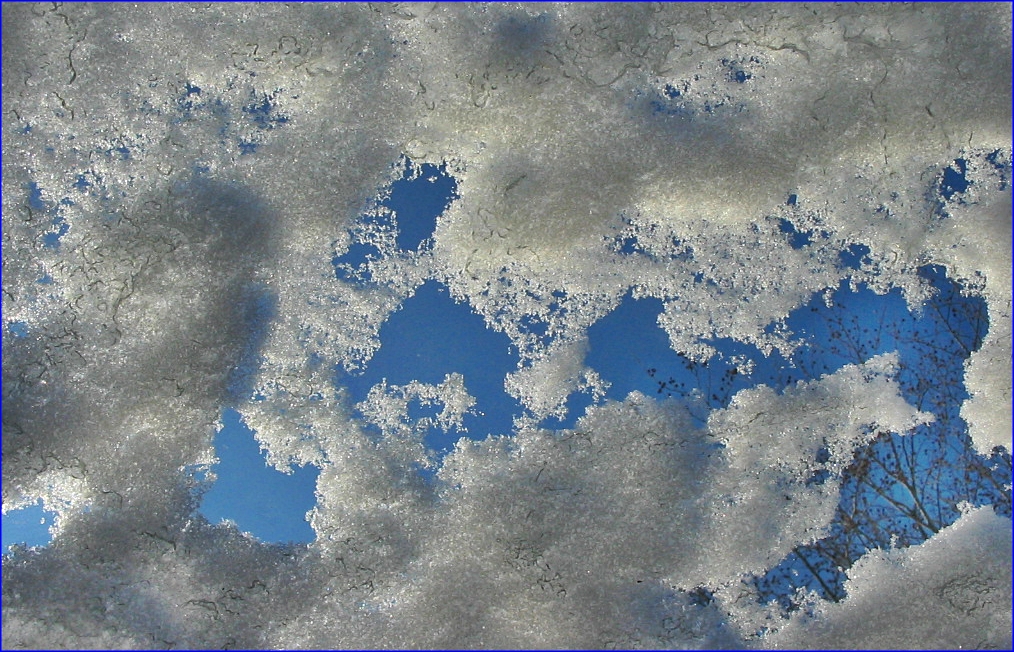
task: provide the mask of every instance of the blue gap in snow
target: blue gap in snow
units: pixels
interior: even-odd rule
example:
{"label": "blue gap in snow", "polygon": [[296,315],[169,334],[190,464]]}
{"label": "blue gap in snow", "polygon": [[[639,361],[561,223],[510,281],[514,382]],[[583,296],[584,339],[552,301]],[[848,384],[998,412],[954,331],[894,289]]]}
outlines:
{"label": "blue gap in snow", "polygon": [[61,237],[66,234],[70,227],[60,215],[53,218],[52,225],[58,230],[45,233],[43,236],[44,245],[49,248],[55,248],[59,246]]}
{"label": "blue gap in snow", "polygon": [[629,255],[643,251],[639,248],[637,238],[629,236],[617,239],[616,243],[618,246],[617,252],[622,254]]}
{"label": "blue gap in snow", "polygon": [[252,430],[244,424],[239,413],[235,409],[225,408],[222,414],[222,427],[215,437],[214,443],[219,462],[212,467],[217,479],[204,494],[199,510],[212,524],[228,519],[235,523],[240,530],[248,532],[263,542],[274,543],[303,543],[313,541],[316,535],[304,515],[316,504],[315,488],[319,470],[313,466],[294,468],[290,474],[283,473],[268,465]]}
{"label": "blue gap in snow", "polygon": [[[270,95],[264,94],[258,95],[255,91],[251,90],[248,103],[240,109],[258,130],[270,130],[289,122],[288,116],[280,113],[274,99],[281,93],[277,91]],[[198,87],[195,92],[201,92]]]}
{"label": "blue gap in snow", "polygon": [[953,164],[944,170],[940,185],[940,193],[945,199],[949,200],[953,195],[965,192],[971,183],[966,179],[967,163],[966,159],[958,158]]}
{"label": "blue gap in snow", "polygon": [[[393,182],[380,205],[388,209],[394,216],[384,213],[362,215],[359,220],[360,224],[394,233],[397,248],[401,251],[418,251],[434,234],[437,219],[457,196],[457,180],[447,172],[446,164],[438,166],[427,163],[417,166],[406,157],[405,171],[401,178]],[[360,284],[373,282],[369,269],[369,261],[381,258],[381,253],[376,245],[356,239],[353,232],[353,240],[346,252],[333,258],[331,262],[338,280]]]}
{"label": "blue gap in snow", "polygon": [[860,243],[855,243],[839,252],[839,260],[842,265],[851,269],[858,270],[862,268],[863,264],[871,262],[868,257],[871,252],[869,247]]}
{"label": "blue gap in snow", "polygon": [[28,199],[29,207],[34,210],[47,210],[47,203],[42,198],[42,194],[41,187],[35,182],[30,182],[27,184],[28,194]]}
{"label": "blue gap in snow", "polygon": [[367,283],[372,282],[372,276],[367,265],[370,261],[380,258],[380,251],[375,245],[357,242],[353,242],[344,254],[333,257],[331,262],[335,272],[335,277],[341,281],[357,283]]}
{"label": "blue gap in snow", "polygon": [[789,243],[792,248],[797,250],[811,243],[812,239],[810,232],[797,230],[794,224],[789,220],[782,218],[779,222],[779,230],[783,233],[788,234],[789,238]]}
{"label": "blue gap in snow", "polygon": [[856,292],[852,291],[847,280],[843,280],[831,296],[831,306],[827,305],[822,295],[815,295],[811,301],[792,312],[785,324],[804,344],[791,358],[795,367],[786,377],[777,380],[778,385],[784,386],[799,380],[811,380],[838,371],[842,366],[864,362],[877,355],[897,350],[902,344],[901,336],[911,327],[912,318],[900,289],[895,289],[883,295],[878,295],[861,283]]}
{"label": "blue gap in snow", "polygon": [[564,417],[560,418],[551,416],[544,419],[539,424],[540,427],[550,429],[575,429],[578,418],[585,414],[587,408],[593,404],[593,400],[590,394],[583,392],[574,392],[569,395],[565,404],[566,411]]}
{"label": "blue gap in snow", "polygon": [[635,299],[628,293],[614,310],[588,328],[589,351],[586,357],[586,365],[594,369],[611,384],[606,394],[607,399],[623,401],[630,392],[637,390],[648,396],[658,398],[677,392],[689,392],[695,384],[695,379],[689,368],[690,361],[673,351],[668,336],[657,323],[657,318],[663,309],[662,302],[656,298]]}
{"label": "blue gap in snow", "polygon": [[[919,316],[910,315],[912,333],[901,340],[899,350],[902,367],[900,378],[903,396],[912,404],[939,414],[945,413],[949,419],[959,419],[961,404],[969,397],[964,388],[964,364],[971,353],[979,349],[989,327],[988,310],[983,296],[962,294],[960,285],[947,277],[945,267],[930,265],[919,269],[918,274],[932,284],[935,293]],[[938,382],[917,382],[921,379],[937,378]],[[947,388],[960,388],[956,393]]]}
{"label": "blue gap in snow", "polygon": [[[900,289],[879,296],[864,286],[854,293],[844,280],[831,296],[831,307],[819,295],[789,315],[785,324],[804,344],[789,360],[777,351],[765,357],[755,346],[725,338],[707,341],[720,352],[701,364],[690,360],[671,349],[668,337],[656,321],[663,308],[661,300],[653,298],[634,300],[628,293],[616,309],[590,327],[588,333],[590,345],[586,363],[612,384],[605,398],[622,401],[634,389],[654,398],[685,397],[696,389],[710,408],[725,407],[736,392],[762,384],[768,385],[780,392],[800,381],[809,381],[837,371],[844,365],[862,362],[882,353],[899,350],[903,364],[902,374],[911,374],[916,364],[906,356],[923,360],[929,357],[928,351],[910,351],[912,344],[903,335],[908,330],[922,328],[909,312]],[[566,421],[546,425],[569,428],[591,401],[587,396],[572,395],[568,403],[571,410]],[[733,356],[753,361],[754,368],[751,374],[744,373],[732,361]],[[954,353],[959,365],[964,358]],[[955,318],[954,330],[961,327]]]}
{"label": "blue gap in snow", "polygon": [[[934,288],[935,294],[919,315],[911,313],[899,288],[880,296],[862,284],[855,293],[844,280],[831,297],[831,307],[827,306],[820,295],[788,316],[787,326],[805,343],[792,358],[799,379],[808,380],[835,372],[845,365],[867,360],[876,355],[893,351],[898,351],[900,388],[905,399],[921,409],[954,410],[950,417],[957,418],[961,403],[967,396],[962,392],[945,397],[937,395],[944,388],[962,384],[964,361],[979,347],[988,327],[988,313],[983,297],[962,295],[960,286],[947,278],[945,268],[938,266],[925,266],[918,271]],[[776,380],[776,384],[788,384],[797,380],[787,376]],[[940,382],[926,382],[935,376]]]}
{"label": "blue gap in snow", "polygon": [[22,545],[29,547],[45,547],[53,540],[49,529],[53,524],[56,516],[55,512],[45,510],[41,499],[34,504],[3,514],[0,529],[3,550],[5,555],[9,553],[11,546]]}
{"label": "blue gap in snow", "polygon": [[[788,316],[786,324],[803,343],[789,360],[777,352],[765,358],[755,347],[725,339],[710,341],[722,354],[696,366],[673,352],[655,319],[662,308],[660,300],[624,298],[619,307],[589,329],[590,347],[587,363],[613,384],[607,398],[621,399],[634,388],[650,395],[680,396],[695,388],[702,392],[711,408],[724,406],[736,391],[763,383],[781,391],[800,380],[809,381],[837,371],[846,364],[858,364],[884,352],[899,351],[898,387],[909,404],[938,414],[938,421],[921,427],[911,436],[883,432],[870,447],[873,456],[888,459],[875,449],[893,447],[900,441],[914,447],[914,462],[927,473],[946,459],[955,469],[970,468],[974,455],[959,415],[965,395],[961,380],[964,360],[980,346],[989,323],[983,298],[962,295],[960,287],[948,278],[942,267],[924,267],[918,273],[933,285],[936,295],[919,314],[911,313],[899,289],[880,296],[861,284],[855,293],[845,281],[831,294],[829,306],[820,294]],[[818,590],[823,586],[840,586],[844,574],[832,568],[824,568],[811,546],[802,546],[761,580],[769,586],[784,581]],[[1009,486],[1009,452],[997,451],[986,461],[999,487]],[[843,263],[858,267],[870,249],[856,244],[842,254]],[[974,504],[1010,505],[1009,497],[979,490]],[[749,377],[730,364],[731,356],[744,356],[756,365]],[[938,509],[940,522],[946,524],[957,518],[954,500]],[[818,468],[807,482],[820,485],[831,476]],[[890,486],[893,497],[904,503],[906,493],[897,486]],[[933,429],[950,428],[948,437],[930,436]],[[843,489],[843,503],[849,499],[844,493],[861,490],[847,485]],[[818,454],[817,464],[828,461],[827,450]],[[822,577],[820,583],[810,574],[807,563]],[[876,495],[863,498],[876,506]]]}
{"label": "blue gap in snow", "polygon": [[[612,384],[606,394],[606,399],[623,400],[634,389],[653,398],[688,398],[695,390],[710,409],[725,407],[736,392],[762,383],[771,384],[780,389],[793,380],[791,365],[777,351],[766,357],[754,346],[725,338],[709,341],[720,353],[702,362],[693,361],[673,350],[667,334],[656,322],[664,307],[658,298],[633,299],[628,293],[616,309],[590,327],[588,332],[590,345],[586,363]],[[559,427],[570,427],[591,401],[589,397],[571,395],[567,408],[577,407],[579,412],[568,412],[568,421]],[[732,360],[733,355],[754,361],[754,371],[747,376]]]}
{"label": "blue gap in snow", "polygon": [[[60,240],[69,230],[69,226],[53,205],[43,199],[41,188],[38,183],[33,181],[28,183],[26,187],[28,191],[28,206],[34,211],[43,211],[52,216],[51,226],[55,229],[47,232],[42,235],[43,244],[48,248],[58,248]],[[65,198],[64,205],[73,205],[66,202],[70,201]]]}
{"label": "blue gap in snow", "polygon": [[[252,125],[258,132],[268,131],[289,123],[289,117],[279,112],[275,100],[281,91],[276,91],[271,94],[262,94],[258,95],[255,91],[251,90],[248,103],[241,107],[242,114],[244,114],[248,123]],[[255,154],[262,143],[258,138],[252,139],[237,138],[237,144],[241,156]],[[200,90],[198,87],[195,91],[199,94]]]}
{"label": "blue gap in snow", "polygon": [[[313,541],[315,534],[304,516],[316,503],[315,488],[319,470],[315,467],[297,468],[291,473],[283,473],[268,465],[253,432],[242,422],[239,412],[227,407],[222,414],[222,427],[215,437],[214,443],[219,463],[213,468],[218,479],[210,485],[202,481],[200,468],[191,469],[202,501],[199,511],[213,523],[225,519],[235,522],[241,530],[248,532],[265,542],[277,543]],[[278,297],[262,284],[251,284],[237,291],[235,318],[239,320],[245,333],[244,345],[228,378],[227,395],[232,406],[253,398],[253,380],[261,362],[261,350],[271,322],[276,316]]]}
{"label": "blue gap in snow", "polygon": [[[505,334],[487,328],[483,319],[466,303],[456,303],[442,284],[429,280],[418,288],[399,310],[391,314],[380,330],[381,346],[361,375],[339,373],[337,381],[348,388],[353,404],[365,400],[371,387],[385,379],[389,385],[404,385],[414,380],[429,384],[440,384],[449,373],[462,373],[466,390],[477,400],[474,409],[483,415],[465,415],[463,422],[469,438],[480,440],[491,434],[510,434],[513,428],[513,417],[521,411],[519,403],[507,394],[503,386],[505,375],[516,368],[518,358]],[[441,454],[450,451],[462,433],[435,430],[428,433],[425,440],[429,447]],[[434,416],[440,407],[414,405],[410,410],[410,416]]]}
{"label": "blue gap in snow", "polygon": [[[999,489],[1010,485],[1009,452],[1001,450],[984,460],[973,451],[959,409],[967,396],[963,384],[963,364],[972,351],[978,350],[988,327],[988,314],[983,297],[962,295],[961,286],[947,278],[945,268],[927,265],[918,271],[931,284],[936,292],[919,314],[910,313],[899,290],[880,296],[863,287],[853,294],[844,283],[833,295],[830,309],[818,298],[795,312],[789,322],[807,343],[794,359],[814,377],[886,351],[899,351],[898,387],[907,402],[920,409],[936,413],[937,421],[918,427],[912,435],[881,432],[867,448],[856,453],[864,459],[877,458],[885,468],[877,481],[898,505],[914,505],[909,489],[890,477],[892,465],[899,463],[899,449],[912,476],[929,478],[939,474],[938,485],[925,491],[938,499],[925,502],[923,508],[943,527],[958,518],[957,500],[968,499],[975,505],[996,505],[998,513],[1009,515],[1009,490]],[[757,580],[768,591],[789,596],[799,586],[823,592],[827,586],[841,593],[844,579],[818,552],[819,542],[799,548]],[[867,514],[893,514],[895,509],[873,490],[846,473],[841,500],[846,512],[854,499],[866,505]],[[847,525],[834,521],[828,538],[836,542],[851,528],[867,526],[861,520]],[[994,482],[976,482],[970,470],[982,464],[991,473]],[[911,542],[921,540],[919,533],[897,531]],[[969,470],[955,474],[939,473],[945,468]],[[817,472],[812,480],[821,483],[828,475]],[[890,542],[873,539],[874,545],[889,546]],[[855,559],[866,550],[857,548],[851,553]],[[814,569],[821,579],[815,579],[809,569]]]}
{"label": "blue gap in snow", "polygon": [[404,176],[391,185],[390,195],[382,204],[395,213],[398,227],[396,242],[399,249],[403,251],[415,251],[435,232],[437,216],[443,213],[456,196],[457,180],[448,173],[446,164],[439,166],[424,162],[417,170],[411,159],[406,159],[407,163]]}
{"label": "blue gap in snow", "polygon": [[28,324],[23,321],[17,320],[8,323],[7,326],[8,331],[16,338],[23,338],[28,336],[29,332]]}

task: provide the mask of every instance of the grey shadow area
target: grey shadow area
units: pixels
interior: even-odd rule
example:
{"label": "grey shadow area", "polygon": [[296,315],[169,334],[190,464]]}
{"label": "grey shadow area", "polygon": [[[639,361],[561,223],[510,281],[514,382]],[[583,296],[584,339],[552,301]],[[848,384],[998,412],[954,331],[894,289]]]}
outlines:
{"label": "grey shadow area", "polygon": [[[237,370],[257,359],[274,298],[257,274],[272,262],[275,215],[253,191],[240,185],[197,177],[180,181],[108,226],[105,238],[91,238],[88,251],[66,252],[67,265],[80,265],[61,276],[62,283],[94,289],[68,305],[53,321],[36,327],[25,337],[4,337],[3,465],[5,501],[48,482],[64,486],[63,493],[75,492],[83,507],[61,513],[58,535],[48,547],[26,551],[3,569],[6,643],[45,647],[49,636],[56,646],[73,629],[83,644],[104,647],[263,647],[268,625],[250,627],[248,617],[262,609],[298,614],[311,606],[296,595],[320,596],[294,577],[314,567],[305,565],[307,547],[264,545],[233,528],[212,526],[195,512],[200,495],[182,469],[209,449],[221,406],[235,400],[244,378]],[[113,300],[106,302],[101,287],[120,287]]]}
{"label": "grey shadow area", "polygon": [[[222,404],[233,400],[237,368],[255,357],[264,333],[263,325],[251,316],[257,306],[273,306],[270,290],[257,279],[257,271],[270,262],[275,217],[254,192],[237,184],[192,177],[122,211],[115,220],[97,227],[88,224],[89,237],[62,257],[58,281],[67,303],[24,338],[5,338],[3,373],[3,466],[5,502],[53,486],[92,511],[64,515],[83,524],[96,519],[96,512],[117,514],[127,531],[169,527],[190,511],[181,488],[181,469],[208,451]],[[27,248],[4,255],[32,256],[37,253]]]}
{"label": "grey shadow area", "polygon": [[[197,522],[174,534],[134,530],[125,532],[121,522],[110,514],[98,514],[89,522],[86,533],[68,533],[48,547],[29,550],[15,563],[3,564],[5,647],[28,649],[57,647],[72,631],[85,649],[268,649],[284,627],[319,601],[332,577],[318,571],[312,554],[304,547],[263,544],[233,528],[216,527]],[[346,607],[361,596],[355,592],[355,577],[337,585],[347,586]]]}

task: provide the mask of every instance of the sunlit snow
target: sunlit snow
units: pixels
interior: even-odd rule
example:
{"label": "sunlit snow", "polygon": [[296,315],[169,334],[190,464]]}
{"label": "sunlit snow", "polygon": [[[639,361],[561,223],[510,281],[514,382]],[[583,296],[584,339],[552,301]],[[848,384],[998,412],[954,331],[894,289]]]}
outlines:
{"label": "sunlit snow", "polygon": [[[363,3],[11,4],[3,7],[3,500],[5,539],[9,518],[43,519],[44,536],[11,548],[3,557],[4,648],[448,648],[1011,647],[1011,16],[1009,4]],[[229,470],[228,446],[240,446],[264,474],[302,473],[315,491],[246,496],[264,522],[245,522],[214,501],[259,482]],[[821,557],[805,579],[791,575]]]}

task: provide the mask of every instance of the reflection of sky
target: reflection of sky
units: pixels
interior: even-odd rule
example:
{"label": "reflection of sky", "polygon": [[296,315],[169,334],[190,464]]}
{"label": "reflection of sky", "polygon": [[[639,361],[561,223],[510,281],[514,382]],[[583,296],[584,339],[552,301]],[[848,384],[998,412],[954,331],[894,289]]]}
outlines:
{"label": "reflection of sky", "polygon": [[[622,401],[632,390],[656,397],[685,397],[696,391],[708,408],[724,407],[735,392],[763,383],[781,389],[800,380],[808,380],[887,351],[898,350],[909,383],[901,383],[909,401],[926,409],[946,409],[956,418],[963,392],[937,397],[920,379],[937,378],[935,385],[960,383],[963,362],[985,332],[983,300],[959,296],[940,268],[925,268],[922,274],[939,290],[939,299],[917,318],[909,313],[899,290],[880,296],[863,287],[853,293],[845,282],[833,294],[830,308],[820,296],[792,312],[785,325],[806,344],[788,360],[776,353],[766,358],[753,346],[726,340],[711,342],[720,353],[705,364],[694,364],[671,350],[667,334],[656,324],[663,305],[658,299],[624,297],[619,306],[588,329],[589,346],[585,363],[611,384],[605,399]],[[503,389],[506,374],[516,369],[518,356],[506,335],[491,328],[465,303],[456,302],[443,285],[431,279],[420,286],[386,321],[380,331],[381,346],[361,374],[338,373],[335,380],[349,389],[352,405],[365,399],[371,387],[385,379],[389,385],[404,385],[413,380],[438,385],[448,373],[462,373],[467,391],[476,399],[475,412],[464,417],[468,438],[482,439],[491,434],[507,434],[524,408]],[[285,475],[267,466],[252,432],[241,422],[236,411],[226,408],[214,444],[220,461],[214,468],[217,480],[204,495],[200,510],[212,523],[227,519],[265,541],[311,541],[314,533],[303,516],[313,505],[317,469],[310,466]],[[455,197],[456,182],[446,169],[426,164],[416,170],[408,161],[406,178],[394,183],[380,205],[389,210],[363,217],[360,225],[388,231],[398,252],[422,251],[429,247],[438,216]],[[14,541],[43,546],[53,517],[38,505],[3,516],[4,549]],[[347,251],[333,260],[338,282],[370,284],[369,263],[383,255],[376,246],[355,240]],[[42,202],[37,186],[29,184],[29,206],[51,215],[53,226],[45,244],[55,248],[66,229],[57,207]],[[544,427],[570,428],[593,400],[587,393],[572,394],[565,418],[546,420]],[[253,295],[246,316],[252,333],[260,333],[272,315],[272,307]],[[463,433],[430,428],[425,443],[442,456]],[[263,130],[276,127],[266,100],[242,109]],[[940,195],[948,197],[965,189],[958,162],[944,177]],[[793,248],[807,247],[812,237],[783,219],[781,228]],[[250,390],[235,383],[250,378],[257,355],[253,352],[243,358],[234,383],[237,396]],[[855,246],[842,252],[842,263],[855,267],[868,250]],[[436,408],[414,402],[409,407],[410,420],[434,416]],[[30,336],[25,324],[14,321],[6,326],[10,337]],[[754,372],[747,374],[732,362],[734,356],[754,362]],[[636,253],[637,241],[624,241],[621,253]]]}

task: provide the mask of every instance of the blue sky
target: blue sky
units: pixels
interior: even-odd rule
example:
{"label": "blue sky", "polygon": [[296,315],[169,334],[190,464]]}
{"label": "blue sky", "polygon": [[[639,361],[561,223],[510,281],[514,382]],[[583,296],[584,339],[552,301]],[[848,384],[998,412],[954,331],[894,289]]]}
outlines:
{"label": "blue sky", "polygon": [[41,500],[34,504],[18,510],[14,510],[3,515],[0,530],[2,537],[2,545],[5,553],[11,545],[20,544],[31,546],[37,546],[46,545],[50,540],[49,528],[53,525],[56,513],[45,510]]}
{"label": "blue sky", "polygon": [[[865,288],[853,293],[845,282],[834,294],[831,308],[819,296],[791,313],[786,325],[807,342],[791,363],[777,353],[765,358],[755,347],[734,342],[712,342],[722,354],[703,365],[691,363],[671,349],[666,333],[655,322],[663,307],[659,299],[624,297],[618,307],[590,327],[586,363],[611,384],[605,398],[619,401],[635,390],[655,397],[682,396],[697,388],[710,408],[724,406],[736,391],[764,382],[777,388],[835,370],[855,360],[832,353],[827,344],[845,333],[864,358],[899,348],[903,359],[920,353],[905,343],[904,330],[914,333],[927,325],[909,315],[899,290],[880,296]],[[463,418],[469,438],[511,433],[513,418],[522,414],[522,406],[503,389],[504,376],[517,368],[518,354],[506,335],[489,328],[466,303],[457,303],[442,284],[429,279],[381,326],[381,346],[361,374],[336,373],[335,381],[349,388],[353,404],[365,399],[370,388],[382,380],[399,385],[415,380],[436,385],[449,373],[462,373],[469,393],[477,399],[476,412]],[[212,522],[228,520],[266,542],[309,542],[315,536],[304,515],[315,505],[314,491],[318,470],[312,466],[283,473],[268,466],[255,438],[234,409],[223,406],[222,428],[213,441],[219,461],[213,469],[217,478],[204,495],[199,511]],[[382,202],[392,215],[364,216],[363,220],[390,220],[381,227],[395,230],[397,249],[411,252],[429,246],[438,215],[455,199],[456,182],[445,168],[426,164],[415,170],[409,161],[405,176],[393,184]],[[54,514],[44,511],[40,503],[3,516],[3,544],[46,545]],[[370,283],[365,263],[380,252],[371,245],[353,244],[347,252],[333,260],[337,279],[349,283]],[[545,420],[545,427],[571,428],[593,399],[587,394],[571,394],[565,418]],[[427,444],[442,456],[464,432],[433,430],[426,437]],[[782,230],[793,247],[804,247],[811,238],[783,220]],[[944,178],[940,193],[946,197],[965,190],[955,173]],[[752,375],[743,374],[729,359],[733,354],[752,360],[757,365]],[[436,407],[410,404],[410,418],[434,415]],[[947,284],[942,269],[927,269],[924,273],[942,288]],[[865,253],[860,247],[842,252],[843,262],[854,263]],[[884,336],[884,324],[896,324],[902,331],[900,338]],[[953,373],[959,373],[963,357],[955,351]],[[636,242],[627,242],[622,251],[636,250]],[[263,311],[253,318],[270,319],[271,311]],[[13,336],[21,337],[16,323],[10,326]],[[837,335],[828,324],[841,324]],[[958,329],[972,327],[959,321]]]}

